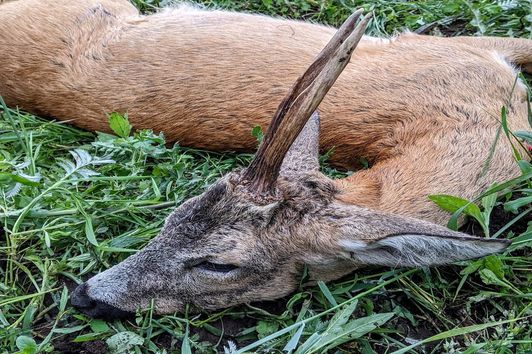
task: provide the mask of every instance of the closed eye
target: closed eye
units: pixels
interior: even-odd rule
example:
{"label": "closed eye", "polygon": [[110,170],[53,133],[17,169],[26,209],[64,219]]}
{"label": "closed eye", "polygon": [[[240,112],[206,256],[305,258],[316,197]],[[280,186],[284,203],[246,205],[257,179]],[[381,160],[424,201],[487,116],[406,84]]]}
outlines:
{"label": "closed eye", "polygon": [[238,266],[231,264],[220,264],[207,261],[202,261],[204,262],[199,263],[193,267],[195,268],[207,271],[222,273],[227,273],[239,268]]}

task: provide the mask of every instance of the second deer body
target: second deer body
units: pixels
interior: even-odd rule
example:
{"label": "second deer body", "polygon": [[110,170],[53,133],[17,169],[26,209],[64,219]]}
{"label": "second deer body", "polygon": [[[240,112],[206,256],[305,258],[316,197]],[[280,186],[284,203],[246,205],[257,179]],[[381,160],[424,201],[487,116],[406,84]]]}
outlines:
{"label": "second deer body", "polygon": [[[317,138],[317,117],[309,121],[298,144],[309,158],[293,158],[288,153],[280,176],[302,183],[300,188],[284,180],[270,182],[284,192],[288,202],[267,207],[260,203],[251,209],[234,174],[221,181],[201,198],[189,201],[169,218],[161,236],[131,260],[92,279],[92,290],[83,287],[83,294],[122,309],[133,310],[138,304],[127,298],[123,280],[131,276],[138,265],[155,261],[153,250],[165,255],[165,243],[198,254],[186,269],[207,268],[235,257],[242,263],[227,272],[245,268],[247,249],[260,244],[268,255],[280,246],[276,237],[283,227],[273,227],[266,221],[281,215],[303,221],[313,209],[315,219],[307,219],[305,226],[315,240],[289,239],[285,250],[329,250],[313,256],[316,279],[337,277],[350,269],[349,261],[326,261],[326,255],[339,259],[350,253],[360,262],[391,265],[385,249],[413,247],[426,258],[405,255],[404,265],[432,264],[489,253],[501,249],[501,245],[482,246],[458,234],[425,222],[444,223],[449,216],[428,201],[428,194],[457,194],[470,199],[494,182],[505,180],[518,174],[509,144],[502,138],[491,152],[499,127],[501,106],[507,106],[510,129],[527,128],[526,89],[516,78],[515,64],[530,70],[532,63],[532,44],[530,40],[486,38],[439,38],[405,34],[392,39],[362,38],[352,59],[320,105],[321,133],[318,140],[322,151],[334,148],[331,162],[345,168],[357,167],[361,158],[368,159],[373,166],[342,180],[326,181],[315,172],[313,147],[304,144]],[[0,93],[9,105],[64,120],[89,130],[107,131],[106,112],[127,112],[134,127],[163,131],[169,140],[183,145],[214,150],[252,150],[256,146],[250,130],[258,124],[266,128],[279,103],[294,82],[336,32],[333,28],[260,16],[214,11],[202,11],[185,7],[143,17],[126,0],[90,0],[85,2],[22,0],[0,4]],[[191,223],[202,224],[201,211],[213,208],[214,214],[230,207],[235,213],[224,211],[219,220],[233,216],[227,225],[247,221],[242,209],[254,216],[271,237],[267,242],[258,237],[243,241],[230,241],[230,235],[243,236],[243,229],[211,239],[216,244],[174,245],[175,233],[196,232]],[[291,254],[290,270],[271,281],[283,290],[262,295],[260,286],[238,301],[279,296],[288,290],[280,284],[293,283],[294,270],[304,256]],[[377,240],[371,248],[364,242],[326,236],[338,234],[338,229],[362,240]],[[159,309],[163,312],[182,307],[182,302],[166,297]],[[207,254],[230,252],[210,265],[202,265],[204,247]],[[291,174],[288,162],[302,165],[307,177],[300,180]],[[217,249],[221,241],[233,242],[232,249]],[[435,242],[429,237],[441,237],[461,241]],[[199,306],[218,308],[223,299],[214,304],[204,302]],[[445,256],[444,252],[455,252],[462,246],[465,253]],[[176,260],[181,272],[187,261]],[[286,264],[278,262],[275,277]],[[487,159],[491,161],[484,173],[480,173]],[[111,294],[117,282],[123,287]],[[427,256],[434,251],[440,259]],[[228,289],[227,298],[235,297]],[[315,203],[304,207],[314,197]],[[161,288],[157,294],[169,292]]]}

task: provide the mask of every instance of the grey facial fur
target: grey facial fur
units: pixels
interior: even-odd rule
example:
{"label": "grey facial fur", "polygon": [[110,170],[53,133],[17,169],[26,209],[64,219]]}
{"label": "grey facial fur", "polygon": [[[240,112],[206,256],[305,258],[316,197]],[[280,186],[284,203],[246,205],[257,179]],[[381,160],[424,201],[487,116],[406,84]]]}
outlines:
{"label": "grey facial fur", "polygon": [[85,284],[86,294],[90,299],[127,311],[147,307],[153,298],[156,312],[165,313],[184,310],[186,304],[205,309],[215,309],[258,300],[270,300],[284,296],[295,290],[299,284],[301,271],[305,265],[310,269],[311,281],[335,279],[365,264],[376,264],[392,266],[420,266],[444,263],[481,256],[504,249],[508,242],[474,238],[425,221],[383,213],[343,203],[336,199],[339,192],[330,180],[318,171],[318,153],[319,117],[315,114],[302,131],[287,155],[277,185],[279,199],[265,204],[254,201],[240,182],[243,171],[232,172],[219,180],[200,196],[189,199],[169,216],[159,235],[143,249],[123,262],[92,278]]}

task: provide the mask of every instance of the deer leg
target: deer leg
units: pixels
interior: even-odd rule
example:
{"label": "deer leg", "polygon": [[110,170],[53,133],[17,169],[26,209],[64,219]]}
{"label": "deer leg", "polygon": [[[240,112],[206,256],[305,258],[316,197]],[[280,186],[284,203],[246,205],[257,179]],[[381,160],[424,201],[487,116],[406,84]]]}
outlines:
{"label": "deer leg", "polygon": [[530,40],[522,38],[510,38],[488,37],[467,37],[462,37],[446,38],[442,40],[451,41],[454,43],[462,43],[477,48],[484,48],[488,50],[492,50],[514,64],[520,66],[521,70],[528,73],[532,73],[532,44]]}

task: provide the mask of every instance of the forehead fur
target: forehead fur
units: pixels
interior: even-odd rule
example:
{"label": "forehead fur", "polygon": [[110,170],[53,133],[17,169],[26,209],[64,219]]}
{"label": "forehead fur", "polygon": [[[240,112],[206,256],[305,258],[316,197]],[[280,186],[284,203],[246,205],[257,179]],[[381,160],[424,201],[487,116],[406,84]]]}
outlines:
{"label": "forehead fur", "polygon": [[164,234],[178,234],[182,237],[195,238],[206,236],[215,229],[227,226],[236,228],[244,226],[251,228],[263,228],[274,227],[288,216],[293,219],[323,208],[330,203],[338,192],[330,180],[318,173],[290,178],[280,178],[277,185],[279,197],[275,201],[263,204],[252,199],[246,187],[238,184],[240,173],[232,173],[219,180],[201,195],[190,199],[174,211],[167,220],[164,229]]}

